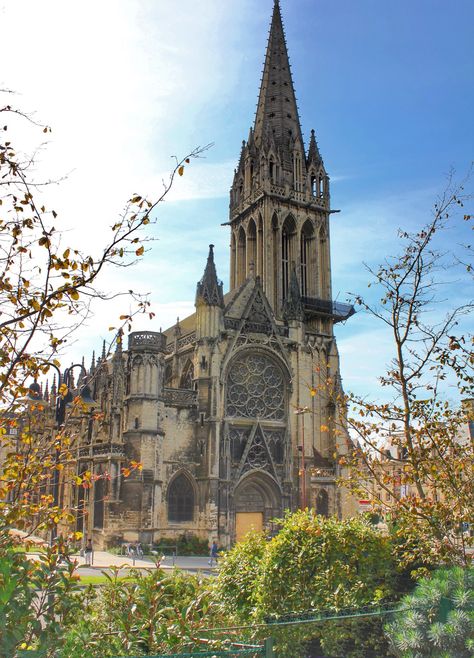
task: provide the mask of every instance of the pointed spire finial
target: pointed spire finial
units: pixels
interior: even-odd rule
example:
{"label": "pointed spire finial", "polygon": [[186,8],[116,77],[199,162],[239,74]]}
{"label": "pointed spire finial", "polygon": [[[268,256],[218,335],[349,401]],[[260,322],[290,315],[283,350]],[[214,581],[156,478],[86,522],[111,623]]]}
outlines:
{"label": "pointed spire finial", "polygon": [[200,300],[209,306],[220,306],[222,309],[224,305],[223,292],[223,284],[218,280],[214,261],[214,244],[209,244],[209,252],[205,269],[202,279],[197,283],[196,298],[196,303]]}
{"label": "pointed spire finial", "polygon": [[102,348],[102,360],[105,360],[106,358],[106,342],[104,338]]}
{"label": "pointed spire finial", "polygon": [[314,129],[312,129],[311,134],[308,152],[308,157],[307,159],[308,163],[308,167],[311,162],[318,164],[323,161],[322,160],[319,150],[316,138]]}
{"label": "pointed spire finial", "polygon": [[253,137],[257,148],[261,146],[266,134],[271,134],[274,138],[277,147],[281,150],[284,161],[289,166],[293,159],[293,147],[298,146],[300,151],[304,151],[304,147],[296,99],[289,61],[279,1],[275,0],[263,71],[255,120]]}

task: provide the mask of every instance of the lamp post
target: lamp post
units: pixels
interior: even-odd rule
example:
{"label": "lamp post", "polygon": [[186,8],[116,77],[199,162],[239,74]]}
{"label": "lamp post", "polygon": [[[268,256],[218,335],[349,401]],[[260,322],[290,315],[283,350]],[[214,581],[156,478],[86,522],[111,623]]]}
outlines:
{"label": "lamp post", "polygon": [[312,413],[309,407],[298,407],[294,413],[298,416],[302,416],[302,424],[301,441],[301,445],[298,445],[298,451],[301,451],[301,467],[300,471],[301,483],[301,509],[306,509],[306,476],[305,453],[304,418],[306,413]]}
{"label": "lamp post", "polygon": [[[58,393],[56,398],[55,415],[55,427],[56,431],[60,431],[65,424],[67,407],[74,399],[71,390],[73,370],[77,368],[81,369],[82,378],[85,382],[87,375],[86,370],[82,364],[73,364],[62,373],[55,364],[48,362],[44,364],[55,369],[58,375]],[[60,447],[56,442],[55,437],[55,456],[52,489],[53,505],[56,509],[59,505],[59,469]],[[79,397],[82,404],[90,408],[94,407],[96,402],[92,399],[90,388],[86,382],[79,388]],[[40,388],[35,380],[30,386],[27,398],[31,403],[41,401],[42,398]],[[53,545],[57,537],[57,524],[52,525],[50,539],[50,544]],[[61,386],[65,386],[67,389],[64,395],[61,392]]]}

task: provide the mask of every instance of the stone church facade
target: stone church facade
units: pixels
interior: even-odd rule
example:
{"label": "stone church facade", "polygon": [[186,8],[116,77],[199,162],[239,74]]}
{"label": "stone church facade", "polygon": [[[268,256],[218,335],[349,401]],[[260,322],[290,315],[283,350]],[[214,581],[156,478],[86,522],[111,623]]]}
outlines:
{"label": "stone church facade", "polygon": [[[252,527],[272,533],[274,519],[305,505],[322,514],[348,515],[353,511],[350,496],[336,486],[339,456],[349,449],[342,414],[337,402],[340,389],[339,360],[333,325],[351,316],[352,307],[332,302],[330,255],[330,183],[312,130],[307,151],[303,141],[278,0],[274,8],[254,127],[244,142],[230,193],[230,290],[225,296],[216,272],[212,244],[196,292],[195,313],[164,332],[132,332],[125,346],[120,339],[112,359],[102,358],[92,368],[93,393],[102,414],[102,422],[91,422],[79,448],[78,473],[93,472],[93,486],[77,493],[76,505],[87,514],[78,516],[78,527],[88,531],[97,546],[138,539],[143,542],[189,533],[229,546]],[[131,460],[142,464],[125,477],[120,474]]]}

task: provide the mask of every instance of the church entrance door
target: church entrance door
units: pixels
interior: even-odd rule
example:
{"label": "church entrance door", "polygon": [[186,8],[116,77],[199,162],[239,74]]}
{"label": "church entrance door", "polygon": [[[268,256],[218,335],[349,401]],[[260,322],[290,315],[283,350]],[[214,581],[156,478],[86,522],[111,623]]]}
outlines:
{"label": "church entrance door", "polygon": [[239,541],[251,530],[267,532],[271,530],[272,520],[281,516],[282,509],[281,496],[276,482],[266,473],[254,471],[245,475],[237,485],[234,495],[234,540]]}
{"label": "church entrance door", "polygon": [[241,541],[245,536],[245,535],[251,531],[255,531],[259,532],[263,530],[263,512],[236,512],[236,542]]}

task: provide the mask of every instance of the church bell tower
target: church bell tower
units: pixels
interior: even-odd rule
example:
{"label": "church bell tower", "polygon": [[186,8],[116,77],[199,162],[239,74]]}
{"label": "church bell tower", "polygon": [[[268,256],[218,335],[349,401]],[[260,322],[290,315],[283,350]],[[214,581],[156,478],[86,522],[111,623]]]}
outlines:
{"label": "church bell tower", "polygon": [[277,320],[284,320],[285,308],[291,290],[292,272],[295,271],[309,328],[332,334],[333,311],[331,285],[329,233],[330,199],[329,181],[313,130],[306,151],[301,129],[281,15],[279,1],[275,0],[254,126],[243,144],[230,195],[231,257],[231,290],[240,287],[251,274],[258,276]]}

